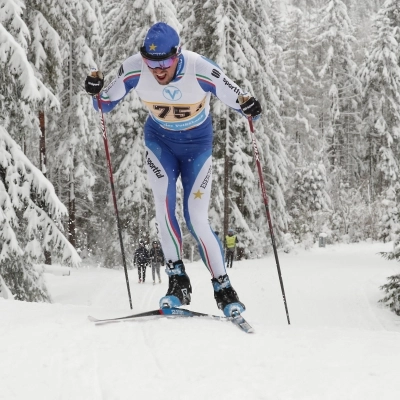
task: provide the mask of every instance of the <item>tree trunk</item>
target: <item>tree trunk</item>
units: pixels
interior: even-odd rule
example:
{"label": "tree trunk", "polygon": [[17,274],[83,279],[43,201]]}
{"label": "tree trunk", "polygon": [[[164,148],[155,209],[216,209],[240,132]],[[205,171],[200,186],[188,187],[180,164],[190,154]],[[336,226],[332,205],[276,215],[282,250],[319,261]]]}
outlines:
{"label": "tree trunk", "polygon": [[[46,148],[45,125],[45,115],[44,111],[39,111],[39,121],[41,133],[39,148],[40,153],[39,158],[40,169],[46,178],[47,173],[46,158]],[[51,252],[45,249],[44,252],[45,264],[52,265]],[[40,206],[47,212],[48,212],[47,208],[43,202]]]}
{"label": "tree trunk", "polygon": [[[74,174],[75,156],[74,152],[71,148],[72,156],[72,164],[69,174],[69,193],[68,208],[69,212],[68,229],[68,239],[72,246],[76,247],[76,207]],[[73,74],[72,72],[74,67],[73,65],[74,61],[73,56],[73,48],[74,48],[71,37],[70,40],[69,69],[69,102],[68,109],[70,113],[72,111],[73,101]],[[69,118],[69,131],[72,131],[73,129],[71,118]]]}
{"label": "tree trunk", "polygon": [[68,238],[70,243],[75,247],[76,245],[76,205],[75,201],[74,182],[74,174],[72,170],[70,174],[69,191],[69,211],[68,234]]}

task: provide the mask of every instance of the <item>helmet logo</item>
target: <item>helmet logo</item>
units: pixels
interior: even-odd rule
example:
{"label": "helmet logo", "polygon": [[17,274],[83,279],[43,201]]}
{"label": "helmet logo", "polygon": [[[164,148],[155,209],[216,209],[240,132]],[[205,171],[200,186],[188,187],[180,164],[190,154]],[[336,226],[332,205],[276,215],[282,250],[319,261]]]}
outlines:
{"label": "helmet logo", "polygon": [[151,44],[149,48],[151,52],[152,51],[155,51],[157,46],[155,44]]}

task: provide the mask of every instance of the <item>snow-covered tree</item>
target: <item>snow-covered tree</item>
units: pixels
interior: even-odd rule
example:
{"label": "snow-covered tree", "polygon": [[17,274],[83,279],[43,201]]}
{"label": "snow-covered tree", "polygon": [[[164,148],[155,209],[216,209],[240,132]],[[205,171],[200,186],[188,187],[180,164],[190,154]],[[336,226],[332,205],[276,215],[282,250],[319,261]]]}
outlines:
{"label": "snow-covered tree", "polygon": [[295,165],[302,162],[305,159],[314,159],[315,151],[318,150],[318,131],[316,130],[318,123],[316,116],[314,112],[317,103],[315,96],[318,91],[318,83],[313,71],[310,56],[310,36],[306,28],[304,14],[299,8],[293,8],[289,14],[288,29],[288,38],[287,45],[284,55],[288,78],[288,84],[290,85],[291,97],[286,99],[283,107],[286,132],[288,139],[289,152]]}
{"label": "snow-covered tree", "polygon": [[[33,263],[43,261],[44,248],[52,248],[55,255],[61,262],[76,266],[81,261],[75,250],[66,239],[62,232],[62,218],[66,213],[65,207],[58,199],[51,184],[43,175],[26,157],[22,152],[20,148],[2,126],[0,128],[0,274],[16,299],[29,301],[48,300],[48,296],[45,288],[41,283],[39,274],[33,269]],[[41,208],[42,203],[46,205],[48,214]]]}
{"label": "snow-covered tree", "polygon": [[322,163],[311,163],[310,165],[302,167],[295,172],[292,195],[288,202],[291,216],[290,231],[297,242],[304,242],[308,248],[314,243],[320,232],[320,227],[318,223],[321,217],[327,214],[331,207],[331,201],[327,192],[327,183],[326,170]]}
{"label": "snow-covered tree", "polygon": [[0,96],[0,107],[2,114],[0,121],[0,165],[1,221],[0,225],[1,273],[6,284],[17,299],[32,300],[48,300],[46,290],[40,281],[40,277],[32,267],[34,262],[42,261],[46,250],[53,249],[56,258],[76,265],[79,259],[73,248],[69,246],[62,234],[61,220],[65,210],[55,195],[53,187],[26,157],[15,141],[19,143],[27,153],[31,153],[32,143],[37,143],[40,133],[37,112],[40,106],[55,107],[59,104],[54,95],[41,79],[40,75],[30,60],[30,48],[36,49],[38,58],[43,54],[35,41],[38,33],[32,26],[28,17],[32,11],[31,4],[26,5],[23,0],[0,0],[0,72],[3,90]]}
{"label": "snow-covered tree", "polygon": [[[23,16],[29,30],[31,39],[28,49],[28,57],[37,75],[48,89],[50,89],[54,94],[58,93],[62,82],[62,58],[60,50],[61,44],[61,38],[57,30],[62,30],[65,26],[65,19],[62,14],[60,15],[54,13],[59,0],[54,0],[47,2],[32,0],[26,6]],[[26,145],[26,153],[31,160],[36,160],[39,155],[38,165],[44,176],[47,176],[47,159],[46,146],[47,112],[51,113],[59,111],[59,104],[57,101],[57,108],[43,102],[39,102],[37,106],[37,116],[40,132],[39,140]],[[45,249],[45,264],[51,264],[51,252]]]}
{"label": "snow-covered tree", "polygon": [[29,146],[29,140],[33,137],[38,138],[40,135],[37,116],[34,111],[38,101],[55,105],[57,101],[50,91],[37,76],[33,67],[28,59],[27,53],[31,40],[30,32],[22,17],[25,9],[25,2],[21,0],[0,0],[0,77],[2,84],[0,103],[1,115],[0,120],[2,125],[7,129],[9,133],[24,149]]}
{"label": "snow-covered tree", "polygon": [[[263,112],[260,119],[255,125],[265,183],[270,202],[270,208],[276,237],[278,244],[282,243],[284,234],[287,230],[289,217],[284,196],[288,177],[288,169],[291,164],[284,146],[285,138],[285,130],[281,113],[282,102],[278,94],[284,90],[285,84],[281,82],[277,74],[273,71],[270,58],[271,38],[268,32],[273,29],[270,23],[268,13],[270,6],[267,0],[258,0],[254,2],[254,8],[244,7],[246,19],[249,23],[249,30],[250,36],[248,40],[249,45],[243,45],[247,63],[245,64],[249,81],[249,91],[255,94],[262,104]],[[256,213],[257,222],[265,228],[267,227],[265,219],[258,218]],[[266,234],[264,235],[269,236],[268,232],[260,230]],[[253,190],[260,192],[258,187]],[[265,214],[262,208],[261,215]],[[259,26],[264,27],[261,31]]]}
{"label": "snow-covered tree", "polygon": [[[400,224],[399,215],[398,200],[396,194],[396,192],[393,187],[389,187],[385,194],[384,198],[382,201],[382,215],[380,223],[380,236],[379,238],[385,242],[395,241],[398,240],[397,237],[400,233]],[[397,254],[398,250],[395,245],[394,250]]]}
{"label": "snow-covered tree", "polygon": [[368,145],[366,157],[368,164],[369,179],[373,195],[379,195],[398,180],[399,172],[398,152],[400,129],[400,73],[398,49],[400,38],[400,1],[388,0],[383,5],[375,21],[369,54],[361,69],[360,73],[363,85],[363,129]]}
{"label": "snow-covered tree", "polygon": [[65,29],[59,33],[62,40],[61,56],[63,73],[58,95],[61,103],[61,113],[49,115],[49,135],[48,139],[49,147],[52,151],[48,158],[53,179],[58,182],[60,196],[68,205],[69,212],[68,231],[68,236],[71,243],[78,248],[87,244],[87,238],[93,231],[84,223],[91,218],[92,213],[96,211],[93,205],[93,187],[98,174],[97,167],[97,157],[102,145],[102,139],[98,117],[93,108],[91,99],[84,90],[83,83],[86,76],[92,68],[96,68],[101,36],[101,22],[100,5],[98,0],[69,0],[64,2],[60,11],[65,15],[68,22]]}
{"label": "snow-covered tree", "polygon": [[347,12],[347,8],[341,0],[328,0],[325,4],[320,13],[317,33],[314,38],[315,44],[314,52],[318,68],[317,72],[321,83],[321,92],[319,116],[321,129],[327,142],[326,152],[331,168],[342,167],[347,173],[347,179],[353,180],[354,175],[353,161],[354,147],[354,137],[357,132],[357,126],[359,121],[358,108],[360,85],[356,75],[357,67],[354,61],[353,45],[355,40],[354,35],[354,28]]}
{"label": "snow-covered tree", "polygon": [[368,238],[377,240],[379,232],[379,222],[382,209],[382,205],[377,202],[372,202],[368,196],[368,181],[360,181],[357,187],[351,186],[343,171],[339,170],[332,172],[330,194],[332,205],[332,211],[329,216],[330,222],[331,237],[332,241],[356,242]]}
{"label": "snow-covered tree", "polygon": [[384,298],[379,301],[384,303],[395,313],[400,316],[400,273],[399,275],[395,275],[388,278],[388,283],[379,287],[387,294]]}

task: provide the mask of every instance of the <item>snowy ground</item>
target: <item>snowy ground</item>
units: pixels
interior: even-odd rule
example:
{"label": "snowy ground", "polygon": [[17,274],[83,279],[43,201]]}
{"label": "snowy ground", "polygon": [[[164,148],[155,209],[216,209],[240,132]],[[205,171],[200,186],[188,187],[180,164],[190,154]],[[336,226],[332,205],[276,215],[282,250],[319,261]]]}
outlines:
{"label": "snowy ground", "polygon": [[[0,400],[126,400],[130,399],[161,400],[244,400],[346,400],[392,400],[400,398],[398,367],[400,356],[400,318],[376,302],[384,295],[379,289],[389,276],[400,272],[399,263],[384,260],[376,253],[389,249],[388,244],[364,244],[332,246],[287,254],[279,253],[291,322],[287,324],[274,258],[237,262],[229,273],[234,286],[247,308],[245,316],[255,329],[255,334],[245,334],[229,322],[195,319],[160,319],[96,326],[87,320],[87,316],[112,317],[157,308],[158,300],[166,291],[167,279],[154,287],[149,276],[145,285],[137,284],[136,270],[129,271],[133,305],[133,312],[129,308],[124,272],[90,267],[72,271],[70,277],[45,273],[54,304],[34,304],[0,299]],[[193,285],[192,310],[219,314],[214,301],[210,278],[201,262],[186,265]]]}

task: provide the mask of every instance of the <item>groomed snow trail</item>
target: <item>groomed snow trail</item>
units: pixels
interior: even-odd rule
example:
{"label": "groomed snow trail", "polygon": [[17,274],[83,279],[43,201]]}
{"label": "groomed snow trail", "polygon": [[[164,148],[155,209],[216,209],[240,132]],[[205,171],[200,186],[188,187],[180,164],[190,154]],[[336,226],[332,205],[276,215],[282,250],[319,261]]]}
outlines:
{"label": "groomed snow trail", "polygon": [[[229,272],[232,283],[247,307],[245,316],[255,329],[256,334],[246,335],[230,323],[198,319],[154,319],[101,326],[96,326],[87,320],[88,315],[103,318],[125,315],[157,308],[159,298],[165,294],[167,287],[166,275],[162,284],[152,285],[150,268],[144,285],[137,284],[136,270],[128,271],[134,310],[130,310],[123,271],[89,267],[73,270],[70,276],[45,275],[54,304],[35,304],[0,299],[0,313],[2,320],[0,327],[0,400],[126,400],[130,399],[195,400],[247,399],[280,400],[392,400],[400,397],[397,366],[400,355],[400,319],[377,302],[384,294],[379,289],[388,276],[399,273],[399,263],[384,260],[376,253],[389,250],[389,245],[364,243],[314,248],[309,251],[299,250],[290,254],[279,254],[291,321],[291,326],[287,324],[274,257],[236,262]],[[218,314],[208,273],[200,261],[186,266],[193,285],[192,310]]]}

